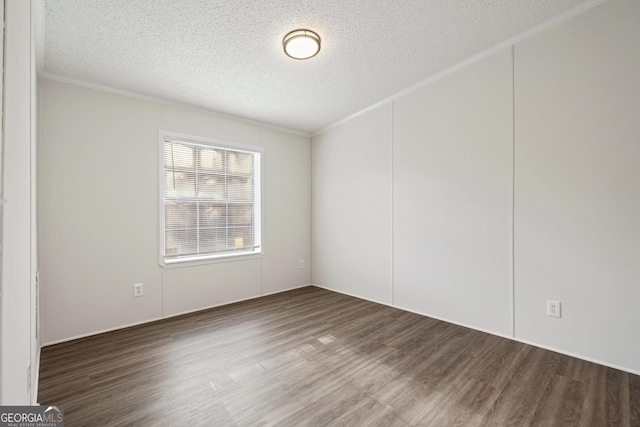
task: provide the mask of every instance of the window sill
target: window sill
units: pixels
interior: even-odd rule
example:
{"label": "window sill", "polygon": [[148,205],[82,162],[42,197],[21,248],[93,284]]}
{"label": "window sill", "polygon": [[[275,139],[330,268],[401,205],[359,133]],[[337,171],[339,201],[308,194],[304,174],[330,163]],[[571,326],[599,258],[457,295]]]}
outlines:
{"label": "window sill", "polygon": [[160,266],[166,269],[181,268],[205,265],[212,264],[232,262],[263,258],[264,252],[250,252],[252,253],[218,255],[206,258],[184,258],[177,260],[164,260],[162,257],[160,261]]}

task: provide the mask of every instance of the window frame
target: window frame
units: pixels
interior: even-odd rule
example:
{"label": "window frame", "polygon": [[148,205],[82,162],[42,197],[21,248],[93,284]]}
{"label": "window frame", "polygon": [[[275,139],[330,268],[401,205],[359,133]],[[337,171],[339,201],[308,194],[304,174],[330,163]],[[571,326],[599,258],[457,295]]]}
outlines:
{"label": "window frame", "polygon": [[[164,268],[176,268],[215,263],[236,261],[249,259],[260,258],[264,255],[264,166],[265,163],[263,147],[180,133],[160,130],[158,147],[159,161],[159,168],[158,172],[159,182],[158,204],[159,222],[158,226],[159,232],[159,265]],[[228,252],[171,259],[165,259],[165,170],[164,145],[167,140],[173,140],[217,148],[240,151],[247,151],[259,154],[258,171],[254,173],[255,194],[259,197],[258,202],[254,201],[254,211],[258,217],[255,222],[255,229],[254,234],[258,247],[251,251]]]}

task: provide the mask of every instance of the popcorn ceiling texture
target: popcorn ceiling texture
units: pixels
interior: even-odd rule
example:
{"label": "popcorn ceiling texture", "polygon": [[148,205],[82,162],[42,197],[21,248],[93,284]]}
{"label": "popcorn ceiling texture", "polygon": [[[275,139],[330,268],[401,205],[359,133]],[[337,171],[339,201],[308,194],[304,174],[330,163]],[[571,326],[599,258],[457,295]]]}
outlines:
{"label": "popcorn ceiling texture", "polygon": [[[87,82],[166,99],[309,133],[316,131],[363,109],[584,2],[585,0],[335,0],[268,1],[248,0],[221,1],[216,0],[45,0],[45,50],[43,71]],[[299,27],[316,31],[322,39],[322,49],[317,57],[304,61],[293,60],[283,53],[281,42],[286,33]]]}

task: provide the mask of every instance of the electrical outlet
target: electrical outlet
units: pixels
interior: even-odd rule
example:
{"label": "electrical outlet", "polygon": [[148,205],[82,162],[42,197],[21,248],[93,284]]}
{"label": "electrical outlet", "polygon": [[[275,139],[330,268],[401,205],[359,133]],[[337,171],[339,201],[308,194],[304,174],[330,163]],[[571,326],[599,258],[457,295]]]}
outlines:
{"label": "electrical outlet", "polygon": [[138,283],[133,285],[133,296],[135,297],[139,297],[143,296],[144,293],[143,288],[143,283]]}
{"label": "electrical outlet", "polygon": [[561,302],[552,300],[547,300],[547,316],[560,318],[561,316]]}
{"label": "electrical outlet", "polygon": [[299,268],[302,269],[304,268],[304,261],[305,260],[301,259],[299,261]]}

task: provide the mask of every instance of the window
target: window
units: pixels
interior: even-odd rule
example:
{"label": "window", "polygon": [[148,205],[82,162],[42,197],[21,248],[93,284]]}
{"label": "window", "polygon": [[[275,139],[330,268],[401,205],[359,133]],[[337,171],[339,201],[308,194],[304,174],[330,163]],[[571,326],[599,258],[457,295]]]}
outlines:
{"label": "window", "polygon": [[165,265],[189,261],[198,261],[225,257],[261,253],[261,153],[259,149],[235,146],[222,142],[180,137],[161,133],[162,172],[161,181],[161,263]]}

